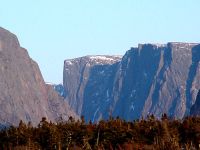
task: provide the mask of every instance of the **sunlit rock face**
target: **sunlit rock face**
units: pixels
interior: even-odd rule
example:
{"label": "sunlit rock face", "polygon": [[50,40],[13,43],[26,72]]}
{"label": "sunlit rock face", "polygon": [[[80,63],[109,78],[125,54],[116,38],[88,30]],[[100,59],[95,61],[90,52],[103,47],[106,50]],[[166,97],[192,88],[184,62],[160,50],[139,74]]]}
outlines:
{"label": "sunlit rock face", "polygon": [[28,54],[27,50],[21,47],[16,36],[8,31],[0,27],[0,124],[12,124],[17,125],[21,119],[25,122],[31,121],[33,125],[38,124],[42,117],[46,117],[48,120],[55,121],[57,117],[62,116],[66,118],[70,115],[76,115],[70,110],[68,110],[69,107],[67,103],[63,101],[63,99],[59,97],[52,87],[49,87],[45,84],[37,63],[30,58]]}
{"label": "sunlit rock face", "polygon": [[87,121],[89,120],[96,121],[102,119],[106,119],[110,116],[118,116],[127,120],[131,120],[146,116],[149,114],[153,114],[159,118],[164,113],[176,118],[181,118],[189,114],[190,108],[195,102],[195,98],[200,87],[200,67],[199,63],[200,57],[200,46],[195,43],[182,43],[173,42],[165,44],[139,44],[137,48],[131,48],[123,57],[117,56],[88,56],[75,59],[67,60],[64,61],[63,83],[66,94],[66,98],[72,108],[80,115],[84,115]]}

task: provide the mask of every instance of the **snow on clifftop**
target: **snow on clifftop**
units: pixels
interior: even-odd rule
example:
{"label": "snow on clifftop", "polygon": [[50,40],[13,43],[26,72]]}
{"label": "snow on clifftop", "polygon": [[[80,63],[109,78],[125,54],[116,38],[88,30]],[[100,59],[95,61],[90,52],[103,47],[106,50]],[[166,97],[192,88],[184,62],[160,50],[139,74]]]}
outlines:
{"label": "snow on clifftop", "polygon": [[94,61],[102,61],[114,63],[120,61],[122,57],[123,56],[108,56],[102,55],[98,55],[96,56],[87,56],[88,58]]}
{"label": "snow on clifftop", "polygon": [[111,64],[121,61],[122,57],[123,56],[118,55],[120,56],[116,55],[112,56],[106,55],[88,55],[90,56],[80,57],[78,58],[65,60],[65,65],[73,65],[74,63],[78,63],[79,61],[83,61],[95,64]]}

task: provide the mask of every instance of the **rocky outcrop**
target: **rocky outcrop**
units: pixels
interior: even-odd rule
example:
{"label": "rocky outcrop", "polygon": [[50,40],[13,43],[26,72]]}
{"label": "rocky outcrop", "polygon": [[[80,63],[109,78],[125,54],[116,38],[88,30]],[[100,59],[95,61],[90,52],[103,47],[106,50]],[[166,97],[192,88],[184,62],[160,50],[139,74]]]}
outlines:
{"label": "rocky outcrop", "polygon": [[64,64],[64,86],[69,103],[79,115],[84,115],[87,120],[92,120],[107,119],[110,115],[114,116],[118,116],[127,120],[131,120],[152,114],[158,117],[165,113],[176,118],[181,118],[189,114],[190,107],[194,104],[197,93],[200,86],[200,67],[199,63],[200,57],[200,46],[195,43],[177,43],[173,42],[171,43],[161,45],[157,44],[139,44],[137,48],[131,48],[121,59],[119,57],[108,63],[105,58],[101,58],[101,63],[92,63],[97,61],[98,56],[83,57],[71,60],[66,60]]}
{"label": "rocky outcrop", "polygon": [[18,124],[20,120],[27,122],[31,121],[35,126],[40,121],[43,116],[50,120],[55,121],[55,119],[61,115],[66,118],[70,115],[74,115],[74,113],[69,110],[66,102],[64,102],[62,98],[59,98],[56,92],[51,88],[46,85],[43,79],[38,66],[36,62],[35,62],[30,58],[26,49],[20,47],[17,37],[13,34],[6,30],[0,27],[0,123],[5,124],[10,123],[16,125]]}

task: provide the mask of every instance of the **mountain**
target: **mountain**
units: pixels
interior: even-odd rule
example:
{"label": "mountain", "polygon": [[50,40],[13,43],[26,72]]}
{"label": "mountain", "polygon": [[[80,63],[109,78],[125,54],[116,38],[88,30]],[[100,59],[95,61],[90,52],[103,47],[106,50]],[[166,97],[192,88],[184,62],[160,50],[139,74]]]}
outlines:
{"label": "mountain", "polygon": [[106,119],[110,116],[118,116],[127,120],[131,120],[146,116],[153,113],[156,117],[160,117],[164,113],[176,118],[181,118],[189,114],[190,108],[195,102],[195,98],[200,87],[200,67],[199,63],[200,57],[200,46],[196,43],[187,43],[171,42],[166,44],[140,44],[135,48],[131,48],[122,58],[119,56],[88,56],[69,60],[65,60],[64,64],[63,79],[63,85],[66,92],[66,98],[72,108],[80,115],[84,115],[86,120],[96,121],[102,119]]}
{"label": "mountain", "polygon": [[200,90],[197,95],[196,100],[194,104],[191,108],[190,111],[190,115],[195,116],[200,116]]}
{"label": "mountain", "polygon": [[27,50],[21,47],[18,40],[16,36],[8,31],[0,27],[0,96],[0,124],[12,124],[17,125],[21,119],[26,123],[30,121],[35,125],[38,124],[42,117],[46,117],[49,120],[54,121],[61,116],[64,118],[68,118],[68,116],[73,116],[77,117],[75,113],[71,110],[67,102],[54,91],[53,87],[46,85],[44,81],[38,66],[36,62],[31,59],[28,54]]}

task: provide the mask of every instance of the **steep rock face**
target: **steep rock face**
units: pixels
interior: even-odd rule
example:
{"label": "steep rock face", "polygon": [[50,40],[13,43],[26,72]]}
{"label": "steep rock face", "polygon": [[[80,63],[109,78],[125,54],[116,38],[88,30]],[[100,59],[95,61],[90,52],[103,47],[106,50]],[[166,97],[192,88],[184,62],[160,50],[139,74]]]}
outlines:
{"label": "steep rock face", "polygon": [[[32,60],[29,56],[27,52],[24,48],[20,47],[17,37],[8,31],[0,27],[0,122],[4,124],[9,123],[17,125],[20,120],[22,120],[26,122],[31,121],[35,125],[40,121],[43,116],[50,120],[54,121],[57,116],[61,115],[64,111],[57,110],[52,112],[53,107],[51,104],[51,98],[54,98],[50,96],[49,97],[49,93],[53,93],[54,91],[53,89],[49,89],[45,84],[39,69],[37,63]],[[64,102],[65,103],[62,99],[57,99],[57,103],[59,100],[61,107]],[[67,107],[63,107],[67,111]]]}
{"label": "steep rock face", "polygon": [[[79,115],[84,115],[87,121],[90,120],[95,121],[102,118],[106,119],[109,115],[116,116],[129,120],[135,119],[152,113],[159,117],[164,113],[165,113],[176,118],[181,118],[185,115],[189,114],[190,107],[194,104],[197,93],[200,86],[200,67],[199,63],[200,57],[200,45],[193,43],[174,43],[176,42],[162,45],[154,44],[139,44],[138,48],[132,48],[124,55],[122,59],[118,58],[116,62],[104,64],[102,59],[102,65],[96,64],[91,65],[89,57],[85,57],[72,60],[66,60],[64,67],[64,86],[67,95],[67,99],[71,105]],[[101,72],[106,73],[101,76]]]}
{"label": "steep rock face", "polygon": [[190,115],[196,116],[200,116],[200,90],[197,95],[195,104],[191,107],[190,111]]}
{"label": "steep rock face", "polygon": [[[64,61],[64,67],[63,84],[66,91],[67,99],[72,107],[78,115],[84,115],[87,121],[89,119],[96,120],[102,116],[108,116],[107,110],[108,111],[111,100],[110,94],[112,93],[113,83],[114,85],[114,80],[113,76],[115,75],[118,63],[121,59],[121,56],[87,56],[76,59],[68,60]],[[97,112],[99,113],[97,116]]]}
{"label": "steep rock face", "polygon": [[189,114],[189,110],[195,100],[196,95],[200,86],[199,65],[198,63],[199,61],[198,55],[200,55],[200,50],[197,44],[185,43],[169,43],[166,45],[156,45],[148,44],[140,45],[136,49],[134,48],[127,53],[122,60],[122,64],[120,67],[123,71],[118,73],[116,85],[120,85],[118,81],[122,81],[122,87],[113,91],[118,91],[117,94],[120,93],[116,100],[116,104],[114,104],[114,109],[113,114],[129,120],[150,114],[154,114],[155,116],[160,117],[162,113],[167,113],[167,114],[176,118],[181,118],[185,115]]}

